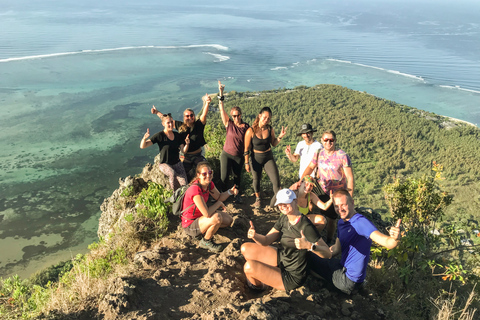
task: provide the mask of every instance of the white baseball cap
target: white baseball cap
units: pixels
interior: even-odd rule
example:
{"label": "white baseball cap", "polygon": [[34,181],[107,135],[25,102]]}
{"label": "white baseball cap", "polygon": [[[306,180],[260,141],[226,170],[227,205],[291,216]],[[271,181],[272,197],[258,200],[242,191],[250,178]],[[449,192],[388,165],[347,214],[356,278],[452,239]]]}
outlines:
{"label": "white baseball cap", "polygon": [[296,195],[295,194],[292,190],[288,189],[281,189],[283,190],[279,190],[276,196],[276,200],[275,205],[276,206],[279,204],[288,204],[292,202],[292,201],[296,199]]}

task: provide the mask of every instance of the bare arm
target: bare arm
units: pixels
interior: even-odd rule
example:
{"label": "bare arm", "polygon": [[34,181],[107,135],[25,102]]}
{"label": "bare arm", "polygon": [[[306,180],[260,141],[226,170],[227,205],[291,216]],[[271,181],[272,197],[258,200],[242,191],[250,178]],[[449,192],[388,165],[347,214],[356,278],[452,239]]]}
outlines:
{"label": "bare arm", "polygon": [[310,195],[312,203],[316,205],[319,208],[323,210],[327,210],[332,204],[333,203],[332,192],[330,192],[330,199],[326,202],[321,201],[315,193],[311,192]]}
{"label": "bare arm", "polygon": [[250,127],[245,134],[245,140],[244,151],[245,155],[244,156],[245,164],[245,168],[247,172],[250,172],[249,157],[250,155],[248,154],[249,150],[250,152],[253,135],[253,129]]}
{"label": "bare arm", "polygon": [[301,177],[300,181],[302,181],[305,176],[309,175],[313,172],[315,168],[315,164],[311,162],[310,163],[306,168]]}
{"label": "bare arm", "polygon": [[148,140],[146,139],[150,136],[149,131],[149,130],[147,127],[147,130],[142,139],[140,143],[140,148],[143,149],[148,147],[152,145],[153,145],[153,143],[149,138]]}
{"label": "bare arm", "polygon": [[[332,257],[332,253],[326,243],[320,238],[317,242],[313,243],[307,240],[302,229],[301,234],[301,238],[296,238],[295,241],[296,248],[300,250],[305,249],[310,250],[319,256],[323,258],[325,258],[329,259]],[[313,244],[317,245],[316,246],[315,250],[312,250]]]}
{"label": "bare arm", "polygon": [[[229,117],[227,113],[224,108],[224,101],[220,100],[219,101],[219,105],[221,118],[224,125],[226,128],[228,125]],[[219,90],[220,96],[224,96],[223,95],[225,85],[222,85],[220,81],[218,81],[219,86]]]}
{"label": "bare arm", "polygon": [[200,115],[200,120],[204,125],[206,124],[206,120],[209,108],[209,103],[210,105],[211,99],[210,97],[207,93],[206,95],[202,97],[203,103],[203,111],[201,117]]}
{"label": "bare arm", "polygon": [[278,137],[278,138],[275,137],[275,133],[273,129],[272,127],[271,129],[271,145],[274,147],[278,145],[283,137],[286,133],[286,131],[288,127],[284,127],[282,126],[281,132]]}
{"label": "bare arm", "polygon": [[339,238],[337,238],[335,244],[329,248],[332,253],[332,257],[337,255],[341,254],[341,246]]}
{"label": "bare arm", "polygon": [[347,179],[347,189],[352,197],[353,199],[354,189],[354,179],[353,170],[351,166],[347,167],[343,167],[344,172]]}
{"label": "bare arm", "polygon": [[221,201],[216,201],[212,206],[208,207],[207,206],[202,196],[196,194],[193,198],[194,203],[197,208],[202,214],[204,216],[208,218],[209,218],[214,214],[217,209],[224,206],[223,202]]}
{"label": "bare arm", "polygon": [[189,135],[189,133],[185,139],[185,144],[182,144],[180,147],[180,149],[184,154],[188,152],[190,142]]}
{"label": "bare arm", "polygon": [[216,187],[215,186],[213,190],[209,191],[213,198],[223,202],[224,201],[231,195],[237,195],[239,191],[238,190],[236,187],[236,185],[235,184],[232,188],[224,192],[220,193]]}
{"label": "bare arm", "polygon": [[293,155],[291,152],[291,147],[292,146],[288,145],[285,150],[285,154],[286,154],[288,159],[293,163],[297,161],[299,159],[300,155],[295,153]]}
{"label": "bare arm", "polygon": [[391,227],[389,231],[389,235],[388,236],[384,234],[377,230],[371,233],[370,238],[370,239],[378,244],[387,248],[387,249],[391,249],[395,248],[398,244],[400,239],[400,228],[401,219],[399,219],[394,227]]}
{"label": "bare arm", "polygon": [[255,233],[255,228],[253,225],[252,221],[250,221],[250,229],[248,230],[247,237],[253,240],[258,244],[263,246],[267,246],[269,245],[278,239],[280,235],[280,232],[274,228],[273,228],[269,231],[267,235],[263,235]]}
{"label": "bare arm", "polygon": [[159,111],[158,111],[154,105],[153,105],[151,109],[151,113],[154,114],[155,114],[161,119],[163,118],[163,114]]}

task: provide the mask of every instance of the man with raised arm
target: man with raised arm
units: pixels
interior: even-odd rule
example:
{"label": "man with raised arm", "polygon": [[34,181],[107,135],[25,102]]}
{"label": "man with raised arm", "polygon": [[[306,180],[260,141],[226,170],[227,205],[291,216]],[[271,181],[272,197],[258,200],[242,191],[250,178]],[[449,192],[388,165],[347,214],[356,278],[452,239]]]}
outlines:
{"label": "man with raised arm", "polygon": [[[203,103],[203,111],[198,120],[195,120],[195,114],[193,110],[189,108],[186,109],[183,114],[183,122],[179,121],[175,121],[175,129],[177,129],[184,140],[188,135],[190,140],[190,145],[188,151],[184,156],[183,164],[189,181],[196,176],[196,165],[202,161],[206,161],[202,153],[202,148],[206,143],[204,136],[204,129],[211,100],[210,96],[207,94],[202,97]],[[160,119],[167,115],[162,113],[153,106],[152,105],[151,112],[152,114],[156,114]]]}
{"label": "man with raised arm", "polygon": [[341,259],[326,259],[316,255],[315,246],[310,243],[303,238],[296,239],[297,248],[302,249],[309,247],[310,272],[321,277],[346,294],[350,294],[354,291],[362,287],[364,281],[366,276],[366,271],[369,260],[372,241],[389,249],[393,249],[398,245],[400,237],[400,228],[401,219],[398,220],[395,226],[390,228],[388,236],[382,233],[366,218],[355,211],[354,202],[350,194],[347,190],[337,190],[333,195],[333,203],[336,211],[340,218],[338,222],[338,237],[335,244],[329,248],[332,253],[332,257],[341,254]]}
{"label": "man with raised arm", "polygon": [[[313,138],[313,133],[318,130],[312,128],[311,124],[305,123],[301,126],[301,130],[297,134],[297,136],[300,136],[304,139],[298,143],[293,154],[291,152],[291,146],[289,145],[285,148],[285,153],[290,161],[294,163],[300,159],[299,178],[302,178],[302,175],[307,167],[310,163],[314,155],[319,149],[323,149],[322,144]],[[310,176],[314,177],[314,172],[312,172]]]}

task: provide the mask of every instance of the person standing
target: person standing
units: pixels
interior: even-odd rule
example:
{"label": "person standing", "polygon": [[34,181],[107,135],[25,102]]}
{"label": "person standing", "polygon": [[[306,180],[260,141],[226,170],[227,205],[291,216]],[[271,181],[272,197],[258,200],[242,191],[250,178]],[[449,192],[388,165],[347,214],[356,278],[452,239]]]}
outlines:
{"label": "person standing", "polygon": [[[349,156],[342,150],[336,148],[336,133],[332,130],[323,132],[321,140],[324,147],[315,154],[312,160],[303,173],[301,179],[305,176],[311,174],[317,167],[317,181],[325,194],[317,195],[321,201],[326,203],[330,198],[330,192],[342,189],[347,189],[353,199],[354,189],[354,178],[351,160]],[[338,217],[332,205],[325,210],[321,210],[321,213],[326,216],[328,221],[327,228],[327,244],[332,241],[336,228],[335,221]]]}
{"label": "person standing", "polygon": [[[220,168],[221,174],[220,178],[222,191],[228,189],[230,173],[233,175],[233,182],[239,189],[241,181],[241,175],[244,164],[245,134],[250,126],[242,120],[242,111],[238,106],[234,106],[230,111],[231,119],[229,117],[224,107],[224,96],[223,94],[225,86],[218,80],[219,88],[219,105],[221,118],[226,130],[226,137],[220,158]],[[235,197],[235,201],[238,203],[242,203],[241,195],[239,192]]]}
{"label": "person standing", "polygon": [[188,134],[185,139],[181,137],[179,133],[173,131],[174,125],[174,121],[170,114],[162,114],[162,125],[164,126],[164,130],[157,133],[149,139],[150,135],[148,128],[140,144],[140,148],[143,149],[155,144],[159,146],[160,160],[159,169],[168,177],[171,188],[173,191],[182,186],[187,184],[187,176],[183,164],[180,160],[179,155],[180,150],[185,154],[189,148],[190,140]]}
{"label": "person standing", "polygon": [[[195,114],[193,110],[189,108],[186,109],[183,114],[183,122],[179,121],[175,121],[175,129],[177,129],[184,140],[188,135],[190,140],[190,145],[187,153],[184,154],[184,159],[183,163],[189,180],[196,176],[195,168],[198,163],[206,160],[202,154],[202,149],[206,142],[204,136],[204,130],[211,100],[207,93],[206,95],[202,97],[203,103],[202,113],[199,119],[195,120]],[[163,114],[152,105],[151,112],[152,114],[156,114],[162,120]]]}
{"label": "person standing", "polygon": [[[389,249],[393,249],[398,245],[400,237],[400,228],[401,219],[398,220],[395,226],[390,228],[388,236],[382,233],[366,218],[355,211],[354,202],[349,191],[345,190],[338,190],[332,195],[334,207],[340,218],[338,222],[338,236],[334,245],[329,248],[333,256],[341,254],[341,259],[325,259],[325,257],[317,255],[316,252],[309,253],[308,257],[310,264],[310,272],[321,277],[326,280],[336,288],[344,293],[349,294],[361,288],[365,280],[367,267],[369,260],[372,241]],[[299,238],[299,244],[298,248],[309,248],[311,244]]]}
{"label": "person standing", "polygon": [[[291,152],[291,146],[289,145],[286,147],[285,152],[289,160],[293,163],[297,162],[300,158],[299,178],[301,178],[303,173],[308,165],[309,165],[314,155],[319,149],[323,149],[322,144],[313,138],[313,133],[318,130],[312,128],[311,124],[305,123],[301,126],[301,130],[297,134],[297,136],[300,136],[304,139],[298,143],[293,154]],[[312,172],[310,176],[314,177],[314,172]]]}
{"label": "person standing", "polygon": [[270,123],[272,115],[272,110],[268,107],[264,107],[257,116],[253,124],[247,131],[245,135],[245,167],[247,172],[252,173],[253,180],[253,184],[256,200],[254,204],[254,208],[260,208],[261,204],[260,191],[260,184],[263,170],[264,168],[273,186],[274,194],[270,201],[270,205],[273,209],[275,201],[275,196],[280,188],[280,180],[278,168],[275,161],[271,147],[277,146],[286,133],[287,127],[282,127],[280,134],[276,138],[274,130]]}

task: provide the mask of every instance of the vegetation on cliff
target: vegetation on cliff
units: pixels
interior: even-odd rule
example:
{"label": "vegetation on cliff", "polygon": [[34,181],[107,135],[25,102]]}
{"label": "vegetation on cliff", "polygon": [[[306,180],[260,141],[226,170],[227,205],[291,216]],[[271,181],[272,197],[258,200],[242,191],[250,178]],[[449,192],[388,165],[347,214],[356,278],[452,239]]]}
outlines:
{"label": "vegetation on cliff", "polygon": [[[338,318],[349,315],[353,318],[444,319],[473,319],[479,301],[472,297],[478,277],[478,215],[475,210],[479,207],[480,169],[476,164],[480,157],[479,129],[463,124],[448,123],[448,119],[338,86],[321,85],[310,88],[301,87],[260,92],[228,93],[226,107],[241,106],[245,122],[252,123],[261,107],[268,106],[273,110],[273,124],[277,132],[283,126],[288,126],[288,133],[274,152],[281,173],[282,185],[286,187],[298,179],[298,163],[290,164],[283,151],[286,145],[298,143],[297,132],[302,123],[309,123],[321,133],[325,128],[337,131],[338,146],[352,157],[356,182],[355,204],[375,210],[364,210],[381,230],[388,224],[375,219],[375,212],[381,213],[384,218],[402,218],[406,227],[400,247],[388,251],[374,246],[367,278],[369,292],[347,299],[341,295],[330,293],[316,279],[287,296],[271,291],[261,297],[251,295],[243,285],[242,259],[237,249],[245,237],[249,219],[261,219],[266,232],[273,224],[276,213],[250,210],[247,205],[236,208],[228,206],[234,218],[234,227],[218,235],[228,247],[219,255],[206,254],[195,249],[195,239],[189,239],[176,230],[177,218],[167,214],[169,207],[163,200],[171,192],[163,186],[169,185],[155,166],[148,165],[139,177],[123,179],[120,187],[103,205],[99,231],[100,241],[90,246],[90,252],[25,280],[14,277],[0,281],[0,315],[4,318],[95,318],[126,319],[133,316],[140,318],[224,318],[287,317]],[[219,116],[212,113],[209,117],[207,154],[214,168],[218,168],[218,155],[223,145],[224,131]],[[142,291],[155,296],[158,302],[148,304],[138,297]],[[242,184],[247,195],[251,193],[251,177],[245,174]],[[267,193],[271,189],[268,179],[263,179],[262,186]],[[349,303],[359,306],[353,313]]]}

